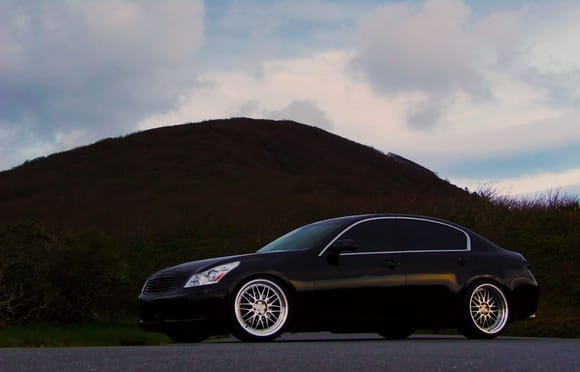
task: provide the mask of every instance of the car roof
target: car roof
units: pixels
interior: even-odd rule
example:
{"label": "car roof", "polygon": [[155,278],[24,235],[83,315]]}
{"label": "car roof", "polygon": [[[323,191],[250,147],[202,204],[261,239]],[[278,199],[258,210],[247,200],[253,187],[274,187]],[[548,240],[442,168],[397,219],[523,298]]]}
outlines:
{"label": "car roof", "polygon": [[340,220],[344,221],[344,228],[357,222],[371,219],[384,217],[397,218],[405,218],[418,219],[437,222],[452,226],[462,231],[468,235],[472,242],[472,250],[476,249],[479,250],[484,249],[488,250],[490,249],[494,250],[499,249],[509,251],[499,246],[471,229],[451,221],[435,217],[414,214],[396,213],[376,213],[372,214],[351,215],[333,218],[325,220],[324,221]]}
{"label": "car roof", "polygon": [[449,225],[453,226],[471,235],[475,234],[473,231],[465,227],[454,222],[439,218],[435,217],[414,214],[396,213],[374,213],[376,214],[371,214],[351,215],[338,217],[324,220],[325,221],[331,221],[342,220],[346,223],[353,223],[364,220],[369,219],[385,217],[396,218],[404,218],[419,219],[438,222]]}
{"label": "car roof", "polygon": [[449,223],[455,225],[460,226],[450,221],[434,217],[421,215],[412,214],[396,213],[374,213],[376,214],[371,214],[351,215],[338,217],[325,220],[325,221],[334,220],[342,220],[356,222],[362,220],[376,218],[386,217],[397,218],[397,217],[404,218],[412,218],[423,219],[442,222]]}

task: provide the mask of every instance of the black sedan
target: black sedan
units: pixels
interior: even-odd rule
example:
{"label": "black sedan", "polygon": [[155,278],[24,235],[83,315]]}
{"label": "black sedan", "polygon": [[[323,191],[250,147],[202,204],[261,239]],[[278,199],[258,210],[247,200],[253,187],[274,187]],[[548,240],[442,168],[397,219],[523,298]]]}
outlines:
{"label": "black sedan", "polygon": [[448,221],[421,216],[399,215],[361,215],[330,219],[303,226],[271,242],[252,254],[208,259],[186,263],[158,271],[147,280],[138,298],[141,312],[140,327],[145,330],[163,332],[178,342],[199,342],[214,334],[232,333],[243,341],[265,341],[273,339],[286,331],[376,332],[387,338],[404,338],[414,333],[417,328],[456,328],[468,338],[493,338],[502,333],[509,322],[534,316],[539,296],[538,285],[526,260],[521,254],[501,248],[476,233]]}

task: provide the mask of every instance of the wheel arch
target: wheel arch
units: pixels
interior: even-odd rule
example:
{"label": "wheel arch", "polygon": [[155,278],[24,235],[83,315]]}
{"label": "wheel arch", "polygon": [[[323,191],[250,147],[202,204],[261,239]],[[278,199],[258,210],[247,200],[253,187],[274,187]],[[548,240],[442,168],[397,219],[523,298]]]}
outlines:
{"label": "wheel arch", "polygon": [[236,282],[231,288],[228,294],[229,301],[232,301],[234,296],[241,287],[242,286],[249,281],[261,278],[265,279],[269,279],[281,286],[283,290],[285,290],[287,295],[294,299],[296,292],[296,288],[292,285],[290,280],[279,273],[275,272],[266,272],[256,272],[246,275],[242,276],[236,280]]}
{"label": "wheel arch", "polygon": [[490,283],[495,285],[499,287],[503,291],[505,295],[509,297],[513,291],[505,281],[498,277],[494,275],[479,275],[475,276],[465,283],[461,291],[462,297],[468,289],[473,287],[482,283]]}

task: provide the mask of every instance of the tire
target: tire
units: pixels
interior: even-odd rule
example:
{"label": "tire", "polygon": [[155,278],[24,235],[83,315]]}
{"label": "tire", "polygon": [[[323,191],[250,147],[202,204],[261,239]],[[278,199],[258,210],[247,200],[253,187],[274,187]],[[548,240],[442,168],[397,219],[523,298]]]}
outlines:
{"label": "tire", "polygon": [[239,339],[243,341],[269,341],[274,339],[280,335],[288,324],[290,312],[290,304],[289,297],[283,287],[270,279],[264,278],[256,278],[246,282],[239,287],[234,295],[231,307],[233,327],[233,334]]}
{"label": "tire", "polygon": [[413,326],[407,325],[401,325],[397,326],[389,327],[388,328],[377,333],[386,339],[404,339],[412,335],[417,330]]}
{"label": "tire", "polygon": [[509,317],[509,305],[506,296],[500,287],[489,282],[480,282],[470,287],[467,291],[463,300],[462,307],[462,321],[457,330],[467,338],[484,339],[489,339],[494,338],[501,334],[505,329],[507,325]]}
{"label": "tire", "polygon": [[170,331],[165,334],[174,341],[178,343],[197,343],[201,342],[205,340],[209,337],[209,334],[204,332],[194,332],[174,331]]}

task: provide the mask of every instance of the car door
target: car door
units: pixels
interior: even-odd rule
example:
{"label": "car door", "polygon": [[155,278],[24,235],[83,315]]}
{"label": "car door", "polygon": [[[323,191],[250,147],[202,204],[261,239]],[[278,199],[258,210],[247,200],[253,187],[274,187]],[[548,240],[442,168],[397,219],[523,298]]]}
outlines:
{"label": "car door", "polygon": [[424,320],[428,325],[438,321],[443,326],[455,316],[454,312],[457,295],[465,283],[472,264],[470,246],[470,238],[468,233],[457,227],[440,221],[408,217],[399,217],[399,224],[403,249],[406,253],[403,260],[406,270],[406,284],[405,296],[410,306],[410,314],[419,321]]}
{"label": "car door", "polygon": [[351,322],[358,323],[372,323],[388,314],[395,314],[403,311],[404,304],[400,303],[399,293],[405,286],[405,275],[400,266],[401,244],[397,226],[397,220],[393,218],[373,218],[355,223],[336,237],[335,241],[346,239],[351,240],[356,248],[354,252],[345,252],[333,257],[325,252],[321,252],[318,277],[315,283],[316,298],[322,313],[322,318],[329,320],[339,320],[346,324]]}

